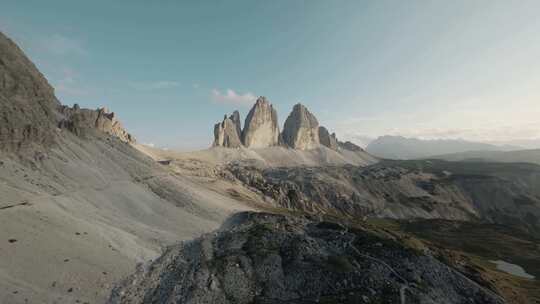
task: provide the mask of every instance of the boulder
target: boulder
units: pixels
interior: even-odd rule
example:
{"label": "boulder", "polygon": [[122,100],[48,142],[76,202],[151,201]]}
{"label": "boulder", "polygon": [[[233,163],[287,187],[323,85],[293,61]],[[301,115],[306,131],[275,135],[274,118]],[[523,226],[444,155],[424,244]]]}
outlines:
{"label": "boulder", "polygon": [[316,148],[320,145],[319,134],[319,124],[315,116],[309,112],[307,108],[301,104],[296,104],[287,119],[284,126],[282,137],[285,144],[294,149],[304,150]]}
{"label": "boulder", "polygon": [[246,118],[242,135],[242,141],[244,145],[249,148],[262,148],[279,145],[280,143],[280,135],[278,123],[277,112],[265,97],[259,97]]}

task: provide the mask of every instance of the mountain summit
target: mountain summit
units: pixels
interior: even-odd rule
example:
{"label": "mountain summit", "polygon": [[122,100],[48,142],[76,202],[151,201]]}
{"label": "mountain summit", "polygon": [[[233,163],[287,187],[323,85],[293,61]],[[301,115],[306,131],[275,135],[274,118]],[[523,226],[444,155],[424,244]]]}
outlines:
{"label": "mountain summit", "polygon": [[279,145],[280,139],[280,135],[278,123],[277,112],[265,97],[259,97],[247,116],[242,134],[242,141],[245,146],[249,148],[262,148]]}
{"label": "mountain summit", "polygon": [[299,103],[294,106],[292,111],[285,122],[282,136],[285,143],[290,147],[294,149],[306,150],[320,146],[319,135],[319,123],[315,116],[302,104]]}

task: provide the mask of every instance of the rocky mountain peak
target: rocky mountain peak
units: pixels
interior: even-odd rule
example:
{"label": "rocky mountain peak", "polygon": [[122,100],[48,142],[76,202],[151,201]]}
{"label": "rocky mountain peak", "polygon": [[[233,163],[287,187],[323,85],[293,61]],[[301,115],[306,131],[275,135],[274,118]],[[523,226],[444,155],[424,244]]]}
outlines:
{"label": "rocky mountain peak", "polygon": [[266,98],[261,96],[257,100],[255,104],[249,112],[246,118],[242,135],[242,141],[245,146],[249,148],[263,148],[278,145],[280,141],[280,135],[278,123],[277,112]]}
{"label": "rocky mountain peak", "polygon": [[319,123],[315,116],[302,104],[299,103],[294,106],[292,111],[285,122],[282,136],[284,143],[291,147],[291,148],[303,150],[315,148],[320,145],[319,134]]}
{"label": "rocky mountain peak", "polygon": [[319,138],[321,144],[329,148],[334,150],[338,150],[339,146],[339,142],[338,141],[335,133],[330,134],[328,130],[324,127],[320,126],[318,130]]}
{"label": "rocky mountain peak", "polygon": [[301,150],[307,150],[316,148],[322,145],[333,150],[338,151],[342,149],[354,151],[364,151],[353,143],[347,142],[343,143],[338,140],[335,133],[330,133],[327,128],[320,126],[316,117],[303,105],[299,103],[294,106],[284,125],[283,133],[280,134],[278,124],[277,113],[266,97],[261,96],[257,100],[247,115],[243,130],[242,128],[239,111],[235,111],[229,116],[225,115],[223,120],[214,125],[214,137],[213,146],[219,146],[233,148],[244,146],[248,148],[263,148],[280,145],[285,145],[291,148]]}
{"label": "rocky mountain peak", "polygon": [[239,111],[235,110],[229,117],[229,118],[234,124],[236,128],[237,132],[239,138],[241,138],[242,131],[241,124],[240,115]]}
{"label": "rocky mountain peak", "polygon": [[233,114],[228,117],[225,115],[222,122],[218,122],[214,127],[214,139],[213,146],[219,146],[231,148],[237,148],[243,146],[240,137],[241,132],[240,123],[240,117],[238,111],[234,111]]}

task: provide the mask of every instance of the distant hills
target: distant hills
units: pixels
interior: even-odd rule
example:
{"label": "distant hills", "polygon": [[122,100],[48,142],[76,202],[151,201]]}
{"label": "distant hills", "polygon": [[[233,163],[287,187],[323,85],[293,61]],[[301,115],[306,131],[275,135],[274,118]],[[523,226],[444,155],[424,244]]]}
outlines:
{"label": "distant hills", "polygon": [[451,161],[454,161],[495,162],[516,163],[531,163],[540,164],[540,149],[533,149],[529,150],[507,151],[473,151],[454,153],[434,156],[433,158]]}
{"label": "distant hills", "polygon": [[438,155],[458,153],[472,151],[509,151],[523,149],[519,147],[507,145],[502,146],[484,143],[474,142],[463,140],[425,140],[414,138],[408,138],[400,136],[382,136],[371,142],[366,148],[366,151],[378,157],[390,159],[411,159],[426,158]]}

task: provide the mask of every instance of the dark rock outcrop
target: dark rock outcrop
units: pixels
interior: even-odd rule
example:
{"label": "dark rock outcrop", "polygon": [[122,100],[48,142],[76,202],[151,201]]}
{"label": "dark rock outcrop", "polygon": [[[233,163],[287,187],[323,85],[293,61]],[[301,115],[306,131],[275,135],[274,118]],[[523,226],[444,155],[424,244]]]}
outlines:
{"label": "dark rock outcrop", "polygon": [[114,112],[110,112],[105,108],[101,108],[96,110],[86,109],[81,109],[77,103],[72,108],[65,106],[60,106],[59,111],[63,118],[62,118],[58,124],[59,128],[65,128],[79,136],[88,136],[96,131],[99,131],[109,135],[117,137],[121,140],[128,143],[135,143],[135,138],[124,129],[120,121],[118,121]]}
{"label": "dark rock outcrop", "polygon": [[320,126],[318,130],[319,138],[321,144],[329,148],[334,150],[338,150],[339,146],[337,138],[335,133],[330,134],[326,128],[322,126]]}
{"label": "dark rock outcrop", "polygon": [[280,141],[280,136],[277,113],[273,107],[265,97],[259,97],[247,116],[245,122],[242,134],[242,143],[248,148],[262,148],[279,145]]}
{"label": "dark rock outcrop", "polygon": [[338,146],[343,149],[356,152],[363,151],[365,150],[361,148],[361,147],[349,141],[345,141],[347,142],[338,142]]}
{"label": "dark rock outcrop", "polygon": [[301,104],[296,104],[285,122],[282,135],[283,140],[285,144],[294,149],[304,150],[311,149],[318,147],[320,143],[319,140],[319,124],[316,118],[306,107]]}
{"label": "dark rock outcrop", "polygon": [[214,303],[218,304],[247,303],[282,304],[287,303],[505,303],[501,298],[430,255],[405,247],[390,236],[365,229],[357,229],[331,222],[323,222],[272,214],[245,212],[231,217],[220,231],[169,249],[145,270],[138,272],[113,291],[109,303]]}
{"label": "dark rock outcrop", "polygon": [[229,120],[230,118],[234,124],[236,128],[237,134],[240,140],[242,135],[242,130],[240,117],[240,113],[236,110],[229,116]]}

